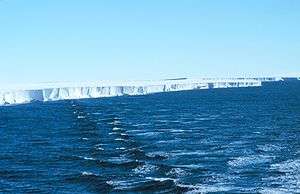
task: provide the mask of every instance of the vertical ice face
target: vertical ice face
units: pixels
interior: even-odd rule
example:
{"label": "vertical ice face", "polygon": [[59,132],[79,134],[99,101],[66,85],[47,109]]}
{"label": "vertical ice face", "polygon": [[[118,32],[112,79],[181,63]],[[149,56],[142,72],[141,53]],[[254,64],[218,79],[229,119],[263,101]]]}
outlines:
{"label": "vertical ice face", "polygon": [[1,92],[0,95],[0,103],[1,105],[6,104],[15,104],[26,103],[31,101],[30,92],[25,90],[26,91],[11,91]]}
{"label": "vertical ice face", "polygon": [[242,87],[257,87],[262,85],[262,81],[279,81],[279,78],[255,78],[251,79],[245,78],[238,78],[236,79],[175,79],[171,80],[149,81],[125,82],[116,83],[102,82],[78,84],[64,84],[64,83],[48,85],[40,85],[29,88],[25,87],[21,89],[7,89],[4,91],[0,91],[0,105],[9,104],[16,104],[27,103],[33,101],[52,101],[68,99],[96,98],[129,95],[142,95],[162,92],[166,92],[201,89],[223,88]]}

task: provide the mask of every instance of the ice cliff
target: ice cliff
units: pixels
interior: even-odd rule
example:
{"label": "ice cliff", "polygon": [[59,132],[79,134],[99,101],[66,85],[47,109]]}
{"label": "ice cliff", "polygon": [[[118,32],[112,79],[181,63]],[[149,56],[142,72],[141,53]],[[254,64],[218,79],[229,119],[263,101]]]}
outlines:
{"label": "ice cliff", "polygon": [[109,97],[127,95],[142,95],[163,92],[190,90],[201,89],[223,88],[244,87],[260,87],[263,81],[278,81],[281,79],[275,78],[254,78],[250,79],[248,78],[214,79],[188,79],[182,78],[180,79],[172,79],[155,81],[113,82],[102,81],[98,82],[74,83],[52,83],[38,84],[23,86],[13,86],[0,89],[0,105],[11,104],[20,104],[35,101],[52,101],[70,99],[94,98]]}

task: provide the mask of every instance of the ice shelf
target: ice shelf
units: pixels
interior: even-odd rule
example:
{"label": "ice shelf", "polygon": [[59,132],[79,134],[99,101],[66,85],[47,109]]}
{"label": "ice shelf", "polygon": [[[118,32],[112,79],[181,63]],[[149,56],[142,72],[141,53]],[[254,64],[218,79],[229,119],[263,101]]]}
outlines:
{"label": "ice shelf", "polygon": [[69,82],[57,83],[52,83],[34,84],[23,86],[21,85],[7,86],[0,88],[0,105],[13,104],[19,104],[28,103],[34,101],[53,101],[71,99],[96,98],[129,95],[143,95],[162,92],[167,92],[189,90],[191,90],[221,88],[256,87],[261,86],[264,81],[279,81],[283,79],[279,78],[229,78],[223,79],[213,78],[193,79],[181,78],[179,79],[169,79],[153,81],[115,81],[117,82],[109,81],[88,82],[74,83]]}

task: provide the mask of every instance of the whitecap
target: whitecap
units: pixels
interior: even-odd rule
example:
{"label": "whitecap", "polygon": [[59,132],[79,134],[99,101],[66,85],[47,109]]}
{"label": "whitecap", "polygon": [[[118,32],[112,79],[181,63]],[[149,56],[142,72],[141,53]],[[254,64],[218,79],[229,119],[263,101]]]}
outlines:
{"label": "whitecap", "polygon": [[222,184],[210,185],[201,185],[199,184],[195,185],[177,184],[176,184],[177,186],[189,189],[190,190],[186,192],[186,194],[190,194],[207,193],[225,192],[227,192],[234,189],[234,188],[230,186],[220,185]]}
{"label": "whitecap", "polygon": [[156,170],[158,168],[154,165],[148,164],[143,165],[139,166],[134,169],[133,170],[134,173],[139,174],[147,174],[152,172]]}
{"label": "whitecap", "polygon": [[109,124],[116,125],[121,124],[121,121],[112,121],[114,122],[110,122]]}
{"label": "whitecap", "polygon": [[125,150],[127,148],[121,147],[119,148],[114,148],[117,150]]}
{"label": "whitecap", "polygon": [[167,171],[167,175],[170,176],[174,176],[180,178],[178,177],[183,177],[189,175],[190,175],[192,174],[180,168],[172,168],[168,173]]}
{"label": "whitecap", "polygon": [[186,192],[186,194],[191,194],[208,193],[225,192],[227,192],[231,190],[232,190],[232,188],[228,186],[227,187],[225,186],[221,186],[215,185],[217,186],[213,186],[205,185],[207,186],[202,186],[197,188],[193,188],[191,191]]}
{"label": "whitecap", "polygon": [[300,160],[288,160],[281,163],[275,164],[273,164],[271,165],[271,169],[281,171],[279,172],[290,173],[299,173],[299,177],[300,175]]}
{"label": "whitecap", "polygon": [[294,192],[290,192],[286,189],[282,188],[261,188],[263,189],[259,190],[259,193],[264,194],[283,194],[292,193]]}
{"label": "whitecap", "polygon": [[251,165],[262,163],[270,162],[271,161],[271,157],[267,156],[259,155],[256,155],[252,156],[244,156],[233,158],[232,160],[228,161],[228,165],[232,167],[242,167],[246,166]]}
{"label": "whitecap", "polygon": [[117,138],[113,140],[117,141],[125,141],[125,139],[119,138]]}
{"label": "whitecap", "polygon": [[163,178],[150,177],[146,177],[146,179],[160,182],[169,181],[174,181],[175,183],[176,179],[161,177]]}
{"label": "whitecap", "polygon": [[112,130],[114,131],[121,130],[121,128],[115,127],[113,127]]}
{"label": "whitecap", "polygon": [[93,173],[84,171],[85,172],[80,173],[84,176],[86,176],[95,175]]}
{"label": "whitecap", "polygon": [[89,157],[80,157],[86,160],[97,160],[95,158]]}
{"label": "whitecap", "polygon": [[264,180],[274,184],[280,185],[281,188],[285,189],[290,192],[295,193],[300,193],[300,160],[298,159],[296,160],[288,160],[280,163],[274,164],[271,165],[270,169],[273,171],[277,171],[282,172],[282,176],[277,176],[265,178]]}
{"label": "whitecap", "polygon": [[158,156],[168,158],[169,156],[169,154],[165,152],[159,151],[155,151],[157,152],[151,152],[146,154],[146,156],[150,157],[154,158],[152,157],[157,157]]}
{"label": "whitecap", "polygon": [[169,131],[172,133],[180,133],[185,132],[185,130],[179,129],[173,129]]}

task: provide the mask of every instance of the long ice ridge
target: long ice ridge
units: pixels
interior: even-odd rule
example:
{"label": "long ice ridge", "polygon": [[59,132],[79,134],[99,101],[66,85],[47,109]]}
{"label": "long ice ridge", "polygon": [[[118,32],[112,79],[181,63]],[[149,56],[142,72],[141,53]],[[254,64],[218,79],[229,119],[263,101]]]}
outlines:
{"label": "long ice ridge", "polygon": [[[252,79],[242,78],[236,79],[177,79],[154,81],[145,81],[123,82],[93,82],[76,84],[72,83],[53,83],[40,85],[19,86],[15,86],[11,88],[5,88],[0,91],[0,105],[9,104],[17,104],[28,103],[34,101],[52,101],[70,99],[95,98],[108,97],[127,95],[143,95],[155,93],[177,91],[201,89],[222,88],[245,87],[257,87],[262,85],[262,81],[266,81],[266,78],[254,78]],[[267,81],[278,81],[275,77]]]}

